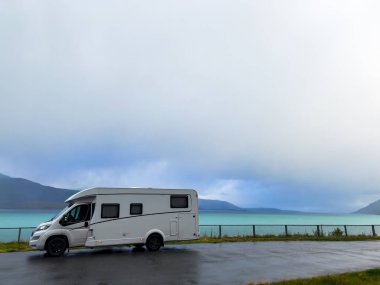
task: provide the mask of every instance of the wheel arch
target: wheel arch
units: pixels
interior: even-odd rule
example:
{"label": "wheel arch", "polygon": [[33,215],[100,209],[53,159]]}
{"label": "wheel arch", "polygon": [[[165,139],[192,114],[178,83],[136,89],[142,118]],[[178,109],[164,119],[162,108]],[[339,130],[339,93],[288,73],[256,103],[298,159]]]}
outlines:
{"label": "wheel arch", "polygon": [[69,247],[69,240],[67,236],[63,234],[56,234],[49,236],[46,240],[44,245],[44,249],[45,251],[48,243],[51,239],[59,237],[64,239],[66,242],[67,247]]}
{"label": "wheel arch", "polygon": [[145,236],[144,239],[144,243],[146,243],[149,237],[153,235],[155,235],[155,234],[160,236],[162,245],[164,245],[165,237],[164,233],[161,230],[157,229],[153,229],[149,231],[148,231]]}

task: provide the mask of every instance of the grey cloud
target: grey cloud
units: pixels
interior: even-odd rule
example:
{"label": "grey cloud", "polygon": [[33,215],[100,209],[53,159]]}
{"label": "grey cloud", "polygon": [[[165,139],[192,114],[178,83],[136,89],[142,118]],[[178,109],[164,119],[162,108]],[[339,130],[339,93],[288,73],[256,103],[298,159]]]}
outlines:
{"label": "grey cloud", "polygon": [[[322,193],[348,193],[363,204],[370,201],[378,191],[380,156],[379,107],[380,41],[377,35],[380,25],[376,12],[380,5],[375,1],[323,1],[318,3],[311,1],[193,1],[189,2],[165,1],[107,1],[81,1],[75,4],[63,1],[14,1],[0,4],[0,34],[4,40],[0,48],[0,97],[1,161],[16,164],[34,165],[27,157],[48,157],[57,168],[61,162],[54,152],[69,152],[81,146],[104,142],[124,157],[135,151],[146,161],[170,161],[168,168],[161,171],[172,172],[171,166],[184,172],[165,176],[166,184],[171,179],[185,182],[186,173],[192,173],[201,180],[220,181],[258,181],[266,185],[283,183],[289,189],[304,185],[304,203],[309,203],[315,188]],[[120,159],[115,158],[115,167],[110,160],[104,168],[126,167]],[[270,191],[240,190],[265,197]],[[200,185],[214,189],[220,182],[210,182]],[[135,181],[142,175],[131,175]],[[92,170],[81,169],[73,174]],[[95,146],[93,156],[97,155]]]}

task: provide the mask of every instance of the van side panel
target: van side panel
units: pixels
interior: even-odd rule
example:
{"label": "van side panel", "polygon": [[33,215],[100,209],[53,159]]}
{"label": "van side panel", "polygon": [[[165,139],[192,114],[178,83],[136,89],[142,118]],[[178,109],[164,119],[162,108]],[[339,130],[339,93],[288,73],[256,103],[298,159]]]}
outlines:
{"label": "van side panel", "polygon": [[[188,192],[179,191],[175,194],[188,195],[188,208],[171,208],[170,201],[171,194],[159,193],[155,194],[127,194],[105,195],[97,195],[96,200],[96,208],[90,224],[90,235],[86,242],[86,246],[98,246],[124,244],[139,244],[146,242],[147,234],[153,232],[160,233],[163,237],[164,241],[177,240],[185,240],[198,238],[198,210],[197,197],[193,194],[196,191]],[[102,204],[119,204],[119,218],[101,218]],[[142,214],[131,214],[131,204],[142,204]]]}

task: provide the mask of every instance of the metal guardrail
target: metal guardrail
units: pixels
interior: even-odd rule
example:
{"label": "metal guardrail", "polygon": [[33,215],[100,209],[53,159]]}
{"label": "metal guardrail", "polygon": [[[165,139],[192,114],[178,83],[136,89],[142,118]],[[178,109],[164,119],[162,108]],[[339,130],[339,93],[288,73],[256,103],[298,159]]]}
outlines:
{"label": "metal guardrail", "polygon": [[377,232],[380,232],[380,225],[300,225],[296,224],[280,225],[263,225],[200,225],[200,231],[201,235],[221,238],[223,236],[251,236],[255,237],[272,235],[273,236],[311,235],[319,237],[328,236],[377,236]]}
{"label": "metal guardrail", "polygon": [[[17,242],[29,240],[29,237],[31,233],[35,228],[36,227],[23,227],[13,228],[7,227],[9,228],[0,228],[0,242],[3,242],[3,237],[5,236],[6,240],[4,241],[15,241],[16,239],[9,239],[10,234],[11,234],[11,236],[13,231],[17,236]],[[3,230],[8,230],[12,232],[4,235],[2,234]],[[27,236],[27,238],[23,238],[26,236]]]}
{"label": "metal guardrail", "polygon": [[[263,225],[199,225],[201,235],[221,238],[224,236],[250,236],[254,237],[267,236],[281,236],[304,235],[311,235],[319,237],[328,236],[358,236],[362,235],[369,236],[377,236],[377,232],[380,232],[380,225],[297,225],[293,224],[283,225]],[[17,241],[17,242],[29,240],[29,236],[30,236],[35,227],[8,227],[6,228],[0,228],[0,242]]]}

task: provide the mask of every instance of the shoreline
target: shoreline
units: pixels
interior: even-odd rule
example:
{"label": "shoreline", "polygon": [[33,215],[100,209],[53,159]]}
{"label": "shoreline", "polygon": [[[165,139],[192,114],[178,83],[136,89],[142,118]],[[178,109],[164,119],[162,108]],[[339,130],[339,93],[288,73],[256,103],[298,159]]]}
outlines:
{"label": "shoreline", "polygon": [[[303,241],[326,242],[343,242],[366,241],[380,241],[380,237],[362,236],[327,236],[323,237],[309,236],[271,236],[253,237],[249,236],[245,237],[229,237],[225,236],[221,238],[211,237],[202,237],[197,240],[183,241],[173,241],[165,243],[167,245],[195,244],[207,244],[244,242],[292,242]],[[30,248],[27,241],[23,241],[17,242],[0,242],[0,253],[18,252],[35,251],[31,248]],[[133,247],[133,245],[120,245],[114,247]],[[75,247],[72,249],[85,249],[86,247]]]}

